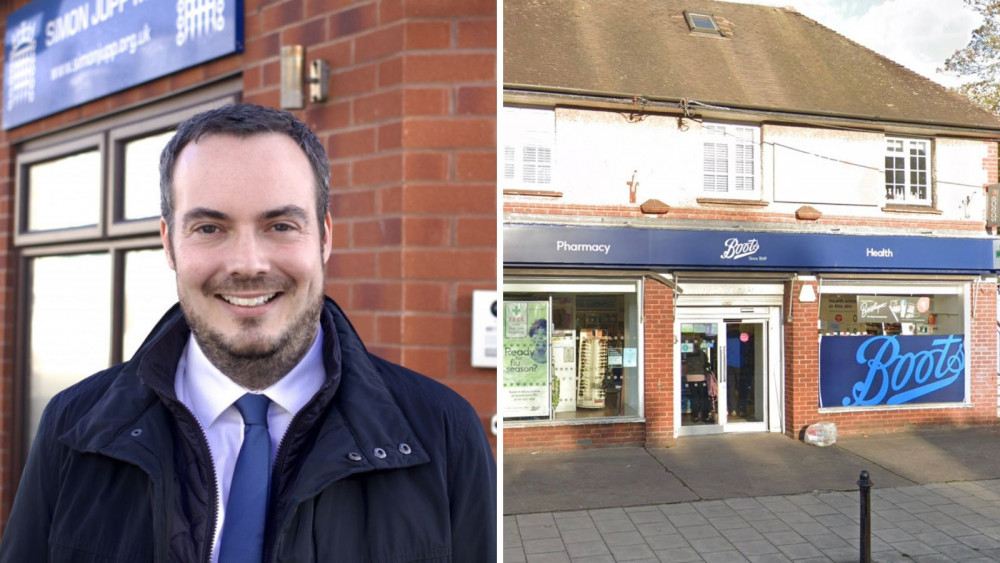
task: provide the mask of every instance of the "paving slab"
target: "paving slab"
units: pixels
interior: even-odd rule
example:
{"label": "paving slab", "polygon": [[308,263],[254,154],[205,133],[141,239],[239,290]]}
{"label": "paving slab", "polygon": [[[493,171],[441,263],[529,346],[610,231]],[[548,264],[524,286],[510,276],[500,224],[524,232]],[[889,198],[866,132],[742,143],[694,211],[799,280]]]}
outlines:
{"label": "paving slab", "polygon": [[595,449],[566,452],[507,454],[503,455],[503,514],[520,514],[545,511],[558,511],[672,503],[698,500],[697,496],[644,449],[632,447]]}
{"label": "paving slab", "polygon": [[743,497],[786,495],[817,491],[833,491],[856,490],[858,478],[863,469],[878,477],[880,486],[896,487],[914,484],[913,481],[891,472],[886,472],[870,460],[842,448],[813,446],[781,435],[761,433],[757,434],[733,434],[709,436],[678,440],[677,446],[669,448],[652,448],[648,450],[664,467],[692,490],[701,499],[721,499]]}
{"label": "paving slab", "polygon": [[1000,426],[933,430],[877,435],[847,437],[838,440],[836,447],[873,462],[892,473],[918,483],[926,483],[996,479],[1000,477]]}
{"label": "paving slab", "polygon": [[732,434],[681,438],[670,448],[603,448],[572,451],[504,454],[503,461],[504,490],[503,514],[514,514],[679,503],[701,500],[783,496],[818,491],[856,491],[860,471],[869,471],[876,490],[904,487],[919,484],[1000,479],[1000,426],[918,431],[841,438],[836,444],[823,449],[780,434]]}

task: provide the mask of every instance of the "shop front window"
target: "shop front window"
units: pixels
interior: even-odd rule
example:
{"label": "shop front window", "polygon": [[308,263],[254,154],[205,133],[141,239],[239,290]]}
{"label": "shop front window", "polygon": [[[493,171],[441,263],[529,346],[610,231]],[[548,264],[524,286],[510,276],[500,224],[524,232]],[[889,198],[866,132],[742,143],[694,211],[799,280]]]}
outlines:
{"label": "shop front window", "polygon": [[876,407],[881,408],[963,403],[967,400],[968,379],[965,359],[967,346],[966,300],[964,286],[958,284],[933,287],[859,287],[850,292],[845,288],[832,288],[821,294],[820,305],[820,408],[829,409]]}
{"label": "shop front window", "polygon": [[598,287],[611,292],[573,291],[573,286],[548,288],[544,291],[531,291],[531,285],[520,286],[526,291],[510,291],[511,284],[506,283],[503,301],[504,327],[503,398],[504,418],[508,420],[567,420],[640,416],[638,307],[634,284],[626,284],[627,293]]}

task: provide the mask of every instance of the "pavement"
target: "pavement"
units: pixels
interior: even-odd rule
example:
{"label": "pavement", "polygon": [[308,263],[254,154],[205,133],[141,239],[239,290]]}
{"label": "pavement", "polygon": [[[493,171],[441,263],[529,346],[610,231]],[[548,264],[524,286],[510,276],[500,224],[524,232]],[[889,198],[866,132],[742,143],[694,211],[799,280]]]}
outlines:
{"label": "pavement", "polygon": [[778,434],[732,434],[681,438],[670,448],[606,448],[559,452],[504,453],[503,460],[504,562],[613,562],[617,561],[686,562],[844,562],[860,560],[860,492],[857,484],[861,471],[868,471],[871,479],[871,561],[905,562],[1000,561],[1000,426],[985,427],[929,430],[840,438],[836,444],[822,449]]}

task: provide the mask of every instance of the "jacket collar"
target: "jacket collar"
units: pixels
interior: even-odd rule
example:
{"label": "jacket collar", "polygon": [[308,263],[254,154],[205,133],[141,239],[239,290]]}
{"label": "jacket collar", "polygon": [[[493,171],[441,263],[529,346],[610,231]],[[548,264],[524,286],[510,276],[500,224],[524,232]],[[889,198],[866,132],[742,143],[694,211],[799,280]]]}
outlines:
{"label": "jacket collar", "polygon": [[[322,388],[297,417],[286,436],[294,442],[286,446],[293,457],[298,449],[308,443],[307,435],[314,431],[316,442],[309,454],[299,457],[305,464],[302,475],[312,476],[312,481],[298,484],[307,488],[322,487],[331,480],[362,471],[410,466],[430,461],[428,455],[347,317],[333,300],[325,298],[321,320],[324,330],[323,352],[327,378]],[[172,445],[167,437],[168,411],[184,408],[175,397],[173,383],[177,364],[191,330],[176,304],[163,317],[131,360],[120,367],[120,373],[90,411],[60,438],[64,443],[81,451],[100,453],[139,464],[152,473]]]}

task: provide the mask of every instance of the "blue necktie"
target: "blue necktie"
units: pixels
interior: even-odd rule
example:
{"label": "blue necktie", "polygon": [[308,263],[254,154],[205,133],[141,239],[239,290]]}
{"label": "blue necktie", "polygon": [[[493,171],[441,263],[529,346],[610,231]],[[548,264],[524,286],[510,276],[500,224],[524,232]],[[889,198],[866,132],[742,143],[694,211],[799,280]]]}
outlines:
{"label": "blue necktie", "polygon": [[264,529],[268,504],[272,456],[270,439],[267,423],[267,413],[270,400],[264,395],[247,393],[234,403],[241,414],[245,423],[244,438],[237,460],[231,483],[220,542],[219,563],[238,563],[261,562],[263,555]]}

